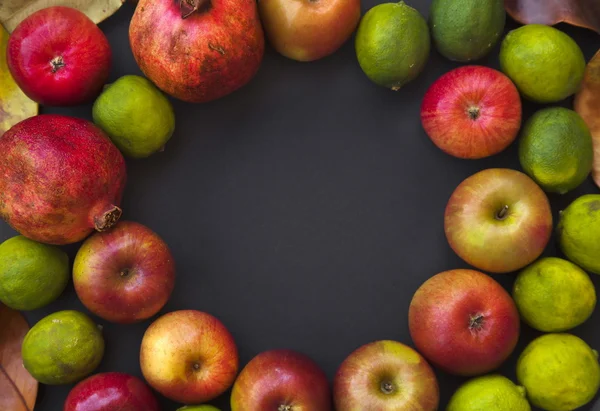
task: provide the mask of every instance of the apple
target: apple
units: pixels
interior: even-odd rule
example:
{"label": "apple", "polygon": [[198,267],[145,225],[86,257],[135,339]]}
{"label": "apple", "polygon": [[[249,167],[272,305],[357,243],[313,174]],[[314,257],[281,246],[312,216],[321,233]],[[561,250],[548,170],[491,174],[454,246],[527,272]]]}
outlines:
{"label": "apple", "polygon": [[106,320],[118,323],[133,323],[149,318],[161,310],[168,300],[174,288],[175,276],[175,264],[169,248],[159,236],[144,225],[129,221],[121,221],[111,230],[97,233],[88,238],[77,252],[73,268],[73,281],[75,290],[82,303],[93,313]]}
{"label": "apple", "polygon": [[237,347],[231,334],[222,322],[210,314],[194,310],[181,310],[168,313],[160,317],[149,326],[142,339],[140,354],[140,364],[143,376],[152,387],[167,398],[186,404],[196,404],[210,401],[223,393],[231,387],[237,374],[239,364]]}
{"label": "apple", "polygon": [[260,410],[293,411],[328,411],[332,409],[330,389],[326,375],[313,360],[304,354],[290,350],[272,350],[258,354],[242,370],[233,387],[231,398],[231,411],[256,411]]}
{"label": "apple", "polygon": [[260,0],[258,4],[260,16],[267,38],[276,51],[291,59],[304,62],[318,60],[335,52],[348,40],[357,27],[360,20],[361,12],[360,0]]}
{"label": "apple", "polygon": [[541,255],[549,241],[552,233],[552,214],[547,196],[537,184],[528,176],[518,171],[509,169],[486,169],[466,178],[455,190],[450,198],[445,211],[445,234],[451,247],[459,257],[474,267],[487,272],[496,273],[505,273],[518,270],[531,263]]}
{"label": "apple", "polygon": [[519,93],[516,87],[506,75],[494,69],[481,66],[471,65],[457,68],[445,74],[433,83],[426,93],[421,106],[421,119],[424,130],[436,146],[448,154],[462,159],[479,159],[499,153],[508,147],[517,137],[521,125],[522,115],[522,107]]}
{"label": "apple", "polygon": [[159,405],[156,398],[149,387],[137,377],[128,374],[116,372],[108,372],[94,375],[83,380],[73,387],[67,397],[64,407],[64,411],[112,411],[116,410],[139,411],[160,411]]}
{"label": "apple", "polygon": [[423,357],[413,349],[399,342],[388,340],[382,340],[363,345],[348,356],[341,365],[334,378],[334,392],[335,410],[340,411],[388,410],[420,411],[437,411],[439,402],[439,389],[436,377],[431,367]]}
{"label": "apple", "polygon": [[436,366],[449,373],[464,376],[472,376],[487,373],[497,368],[508,358],[515,348],[520,332],[520,320],[516,306],[508,292],[497,282],[489,276],[478,271],[465,269],[457,269],[439,273],[428,280],[416,291],[409,308],[409,332],[417,350]]}
{"label": "apple", "polygon": [[24,19],[15,29],[9,38],[7,46],[7,62],[9,70],[18,85],[29,98],[41,104],[57,106],[71,106],[89,102],[99,94],[108,79],[112,56],[109,42],[103,33],[91,19],[77,9],[61,6],[53,6],[36,11]]}

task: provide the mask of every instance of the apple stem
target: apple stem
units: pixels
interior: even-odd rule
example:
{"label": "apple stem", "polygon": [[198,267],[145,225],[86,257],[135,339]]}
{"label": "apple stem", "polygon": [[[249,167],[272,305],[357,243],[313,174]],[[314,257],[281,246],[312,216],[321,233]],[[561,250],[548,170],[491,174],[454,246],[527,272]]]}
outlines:
{"label": "apple stem", "polygon": [[385,382],[382,382],[380,387],[382,392],[385,394],[389,394],[388,395],[394,392],[394,386],[391,382],[387,381],[383,381]]}
{"label": "apple stem", "polygon": [[467,113],[468,113],[471,120],[476,120],[479,118],[480,114],[480,108],[475,106],[471,106],[467,109]]}
{"label": "apple stem", "polygon": [[126,277],[130,274],[130,270],[127,268],[126,268],[122,270],[121,269],[120,276],[124,278],[125,277]]}
{"label": "apple stem", "polygon": [[206,7],[210,6],[210,0],[180,0],[180,4],[181,14],[182,20],[187,18],[200,9]]}
{"label": "apple stem", "polygon": [[63,67],[65,67],[65,64],[63,59],[62,56],[57,56],[50,61],[50,64],[52,69],[52,73],[55,73]]}
{"label": "apple stem", "polygon": [[509,210],[509,206],[508,205],[504,205],[501,210],[498,211],[496,215],[496,219],[499,220],[504,220],[507,216]]}

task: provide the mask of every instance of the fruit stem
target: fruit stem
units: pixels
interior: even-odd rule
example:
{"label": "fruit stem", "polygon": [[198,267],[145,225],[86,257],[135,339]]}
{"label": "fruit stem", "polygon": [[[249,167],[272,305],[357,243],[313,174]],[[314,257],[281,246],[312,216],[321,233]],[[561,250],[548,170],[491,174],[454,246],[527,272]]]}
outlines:
{"label": "fruit stem", "polygon": [[199,10],[208,7],[210,4],[210,0],[180,0],[180,5],[181,15],[182,19],[186,19],[194,13]]}
{"label": "fruit stem", "polygon": [[470,106],[467,110],[467,114],[468,113],[471,120],[476,120],[478,119],[480,115],[480,111],[479,107],[474,106]]}
{"label": "fruit stem", "polygon": [[387,381],[383,381],[380,386],[380,388],[383,393],[388,395],[393,393],[395,391],[394,386],[391,382]]}
{"label": "fruit stem", "polygon": [[480,330],[483,326],[484,321],[484,317],[482,314],[478,313],[479,314],[472,315],[470,316],[469,323],[469,329],[472,330]]}
{"label": "fruit stem", "polygon": [[497,213],[495,217],[496,217],[496,219],[501,221],[505,219],[507,217],[509,209],[509,207],[508,205],[504,205]]}
{"label": "fruit stem", "polygon": [[50,64],[52,69],[52,73],[55,73],[62,68],[65,67],[65,64],[63,59],[62,56],[56,56],[58,57],[54,57],[50,62]]}
{"label": "fruit stem", "polygon": [[95,229],[100,232],[105,231],[113,227],[117,223],[120,218],[122,214],[122,210],[118,206],[110,205],[108,210],[104,210],[98,214],[94,213],[93,222]]}
{"label": "fruit stem", "polygon": [[127,277],[130,273],[130,270],[127,268],[126,268],[122,270],[121,269],[120,276],[123,278]]}

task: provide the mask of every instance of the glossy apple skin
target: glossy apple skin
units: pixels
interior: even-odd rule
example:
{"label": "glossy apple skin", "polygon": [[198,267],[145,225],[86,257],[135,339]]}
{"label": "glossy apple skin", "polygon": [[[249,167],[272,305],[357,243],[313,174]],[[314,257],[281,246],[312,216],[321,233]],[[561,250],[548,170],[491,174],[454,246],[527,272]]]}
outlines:
{"label": "glossy apple skin", "polygon": [[136,322],[149,318],[159,312],[169,299],[175,285],[175,263],[170,250],[165,242],[155,233],[144,225],[129,221],[121,221],[111,230],[94,234],[83,243],[74,260],[73,273],[74,288],[81,302],[92,312],[100,317],[109,321],[123,324]]}
{"label": "glossy apple skin", "polygon": [[231,411],[262,411],[271,410],[275,411],[283,409],[287,411],[332,411],[331,394],[326,375],[312,359],[301,353],[289,350],[271,350],[259,354],[246,365],[240,374],[233,387],[231,398]]}
{"label": "glossy apple skin", "polygon": [[156,398],[149,387],[138,378],[124,373],[114,372],[95,374],[80,382],[71,389],[64,405],[64,411],[112,411],[116,410],[127,411],[160,411],[159,405]]}
{"label": "glossy apple skin", "polygon": [[498,368],[512,353],[517,343],[520,331],[520,323],[518,311],[511,297],[503,287],[489,276],[475,270],[457,269],[439,273],[425,282],[414,295],[409,308],[409,331],[416,348],[422,354],[432,363],[448,373],[464,376],[472,376],[484,374]]}
{"label": "glossy apple skin", "polygon": [[318,60],[335,52],[348,40],[357,27],[360,20],[361,12],[360,0],[259,0],[258,5],[262,23],[270,43],[279,53],[291,59],[304,62]]}
{"label": "glossy apple skin", "polygon": [[458,68],[446,73],[433,83],[426,93],[421,106],[421,119],[424,130],[436,146],[448,154],[459,158],[470,159],[479,159],[499,153],[508,147],[517,137],[522,122],[522,107],[519,93],[516,87],[508,77],[499,71],[487,67],[470,65]]}
{"label": "glossy apple skin", "polygon": [[[439,386],[435,375],[431,367],[421,355],[413,349],[399,342],[387,340],[373,342],[360,347],[348,356],[341,365],[336,374],[333,385],[335,409],[339,411],[388,410],[419,411],[437,411],[439,402]],[[386,393],[384,386],[387,383],[391,384],[391,390]]]}
{"label": "glossy apple skin", "polygon": [[234,382],[239,366],[238,349],[232,336],[222,322],[210,314],[194,310],[181,310],[168,313],[160,317],[151,324],[143,336],[140,353],[140,363],[143,376],[152,387],[167,398],[186,404],[197,404],[210,401],[225,392]]}
{"label": "glossy apple skin", "polygon": [[[451,247],[461,258],[474,267],[487,272],[496,273],[505,273],[518,270],[533,262],[541,255],[549,241],[552,231],[552,214],[547,196],[533,180],[519,171],[508,169],[486,169],[466,178],[455,190],[450,198],[445,211],[445,233]],[[500,216],[504,207],[507,211]]]}
{"label": "glossy apple skin", "polygon": [[16,82],[28,97],[41,104],[55,106],[71,106],[89,102],[99,94],[108,78],[112,56],[108,40],[100,29],[84,13],[69,7],[55,6],[42,9],[30,15],[17,26],[9,38],[7,48],[7,61],[9,69]]}

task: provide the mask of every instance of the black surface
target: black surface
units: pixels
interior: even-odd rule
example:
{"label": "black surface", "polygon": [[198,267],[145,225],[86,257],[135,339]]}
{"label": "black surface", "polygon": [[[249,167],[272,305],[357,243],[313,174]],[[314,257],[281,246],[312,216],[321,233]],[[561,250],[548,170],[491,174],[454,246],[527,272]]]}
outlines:
{"label": "black surface", "polygon": [[[407,328],[407,311],[413,293],[430,276],[447,269],[467,267],[450,249],[443,233],[443,211],[450,194],[463,179],[480,170],[491,167],[519,168],[515,144],[496,157],[475,161],[458,160],[444,154],[433,145],[422,130],[418,112],[422,97],[433,80],[460,64],[448,62],[433,49],[425,72],[415,81],[397,93],[375,86],[360,71],[351,40],[337,54],[318,62],[304,64],[285,59],[269,48],[260,72],[250,84],[230,96],[202,106],[174,101],[178,129],[164,152],[144,160],[128,161],[129,179],[123,206],[124,218],[139,221],[159,233],[171,247],[178,267],[176,289],[162,313],[180,309],[197,309],[213,313],[227,325],[238,343],[242,366],[259,352],[277,347],[302,351],[318,362],[330,378],[344,358],[358,346],[379,339],[393,339],[412,345]],[[114,325],[93,317],[104,326],[107,350],[98,372],[113,370],[141,375],[138,358],[140,340],[151,320],[128,326]],[[134,8],[128,4],[100,26],[110,39],[114,54],[111,81],[124,74],[140,74],[128,45],[128,24]],[[70,286],[59,300],[47,307],[26,314],[31,325],[51,312],[66,309],[85,310]],[[59,411],[71,385],[58,387],[40,386],[37,411]],[[600,36],[588,30],[558,25],[580,44],[588,60],[600,45]],[[573,331],[595,348],[600,348],[599,309],[591,319]],[[564,196],[550,196],[555,214],[582,193],[599,192],[589,179],[581,188]],[[514,379],[515,360],[525,344],[538,334],[524,325],[518,348],[500,371]],[[462,380],[437,371],[441,389],[441,410]],[[69,109],[46,108],[42,111],[64,113],[91,119],[91,105]],[[427,16],[430,0],[408,2]],[[497,67],[498,46],[481,64]],[[15,234],[3,222],[0,226],[1,241]],[[175,410],[179,405],[159,397],[165,411]],[[494,275],[504,286],[511,286],[512,275]],[[228,394],[213,403],[228,411]],[[539,106],[525,102],[525,119]],[[383,1],[363,0],[363,11]],[[559,255],[553,241],[545,254]],[[78,245],[66,247],[74,255]],[[600,277],[591,276],[597,287]],[[510,20],[506,29],[517,27]],[[572,99],[561,104],[571,107]]]}

